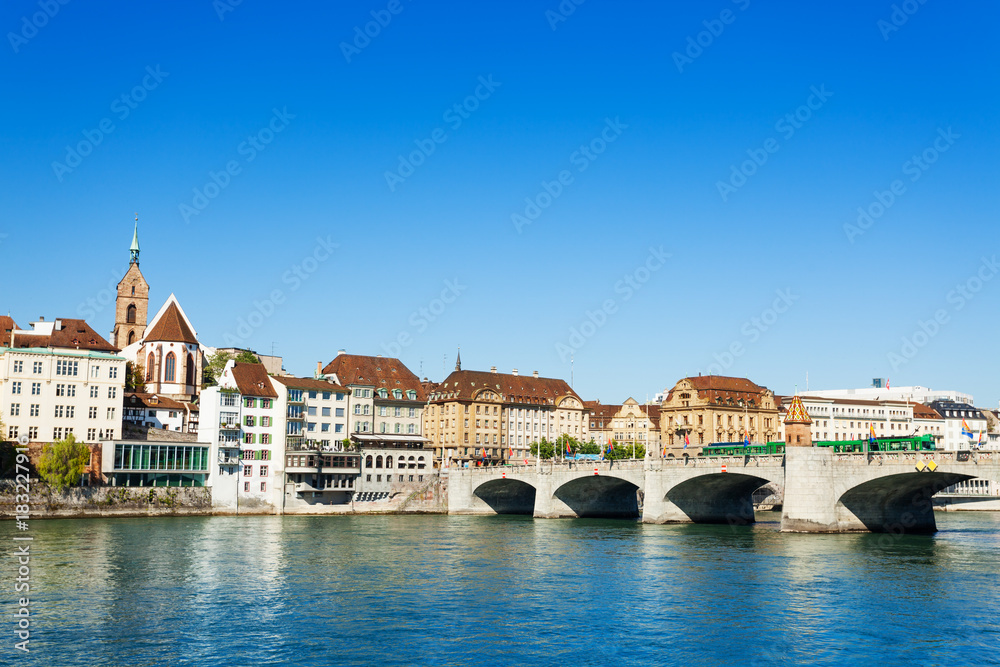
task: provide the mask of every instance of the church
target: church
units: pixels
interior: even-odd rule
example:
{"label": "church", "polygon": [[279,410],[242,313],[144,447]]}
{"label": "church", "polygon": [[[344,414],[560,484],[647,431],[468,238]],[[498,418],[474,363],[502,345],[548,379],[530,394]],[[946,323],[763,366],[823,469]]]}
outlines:
{"label": "church", "polygon": [[146,385],[145,393],[163,396],[182,402],[195,402],[200,392],[206,349],[199,343],[195,330],[175,295],[171,293],[166,301],[147,324],[149,294],[149,286],[139,268],[140,252],[136,217],[128,270],[117,286],[115,323],[111,335],[111,343],[122,350],[121,354],[134,365],[141,366]]}

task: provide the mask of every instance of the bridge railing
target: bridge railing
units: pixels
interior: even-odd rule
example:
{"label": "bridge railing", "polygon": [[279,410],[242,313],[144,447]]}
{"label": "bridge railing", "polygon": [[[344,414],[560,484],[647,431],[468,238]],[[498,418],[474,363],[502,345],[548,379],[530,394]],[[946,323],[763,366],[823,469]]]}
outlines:
{"label": "bridge railing", "polygon": [[834,461],[852,463],[858,465],[882,465],[886,463],[912,463],[933,461],[937,464],[961,462],[983,463],[1000,461],[1000,452],[967,452],[945,451],[932,451],[928,452],[880,452],[858,453],[840,453],[834,454]]}
{"label": "bridge railing", "polygon": [[515,465],[463,468],[458,468],[454,470],[477,475],[497,476],[503,473],[514,474],[535,473],[550,474],[557,471],[587,471],[610,472],[624,470],[703,469],[720,469],[724,465],[728,468],[781,467],[785,458],[781,455],[758,455],[749,456],[696,457],[638,460],[590,461],[543,461],[540,467],[533,465]]}

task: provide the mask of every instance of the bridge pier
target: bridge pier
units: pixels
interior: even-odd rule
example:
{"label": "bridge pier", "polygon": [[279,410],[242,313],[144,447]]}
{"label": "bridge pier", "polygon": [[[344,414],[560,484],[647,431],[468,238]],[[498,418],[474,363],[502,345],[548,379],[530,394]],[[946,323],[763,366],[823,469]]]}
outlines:
{"label": "bridge pier", "polygon": [[787,447],[785,453],[784,494],[781,527],[782,532],[840,532],[840,523],[837,516],[836,507],[838,497],[835,493],[835,475],[831,448],[805,447]]}

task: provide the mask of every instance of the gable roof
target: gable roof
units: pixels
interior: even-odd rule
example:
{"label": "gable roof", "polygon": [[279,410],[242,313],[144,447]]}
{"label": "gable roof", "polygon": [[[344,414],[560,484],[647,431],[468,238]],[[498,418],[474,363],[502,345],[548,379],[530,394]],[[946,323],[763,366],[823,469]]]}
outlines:
{"label": "gable roof", "polygon": [[503,401],[509,403],[555,405],[557,399],[571,396],[583,403],[581,399],[565,381],[560,379],[497,373],[490,371],[469,371],[464,370],[452,372],[435,390],[430,396],[430,400],[440,402],[451,400],[472,400],[482,389],[490,389],[499,393]]}
{"label": "gable roof", "polygon": [[131,408],[165,409],[170,410],[185,411],[184,404],[164,396],[158,394],[144,393],[125,393],[123,401],[124,407]]}
{"label": "gable roof", "polygon": [[934,409],[922,403],[912,403],[914,419],[943,419],[943,417]]}
{"label": "gable roof", "polygon": [[799,396],[795,396],[789,405],[788,410],[784,418],[784,424],[812,424],[812,421],[807,412]]}
{"label": "gable roof", "polygon": [[278,398],[278,396],[271,383],[263,363],[234,363],[232,370],[233,378],[241,394],[254,397]]}
{"label": "gable roof", "polygon": [[415,391],[419,401],[426,401],[426,396],[422,382],[399,359],[389,357],[342,354],[338,354],[322,371],[324,375],[335,374],[340,383],[345,386],[355,385],[372,386],[378,389]]}
{"label": "gable roof", "polygon": [[82,319],[76,319],[58,318],[50,323],[45,322],[47,333],[37,333],[32,330],[13,330],[13,347],[20,348],[45,347],[110,352],[119,351],[95,331]]}
{"label": "gable roof", "polygon": [[143,337],[144,342],[158,341],[179,342],[198,345],[198,341],[194,330],[175,296],[172,293],[163,306],[154,317]]}

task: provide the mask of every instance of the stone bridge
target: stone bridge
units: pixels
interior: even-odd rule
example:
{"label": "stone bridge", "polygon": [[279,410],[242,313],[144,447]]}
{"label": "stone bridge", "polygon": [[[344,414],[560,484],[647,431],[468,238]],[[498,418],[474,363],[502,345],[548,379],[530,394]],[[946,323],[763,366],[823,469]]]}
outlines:
{"label": "stone bridge", "polygon": [[836,454],[829,448],[789,448],[787,456],[760,456],[559,463],[550,461],[536,466],[453,469],[449,472],[449,514],[520,514],[543,518],[578,517],[638,518],[647,523],[673,523],[686,522],[742,524],[754,522],[752,492],[770,482],[785,490],[781,530],[795,532],[840,532],[863,531],[903,533],[927,533],[936,530],[931,495],[960,481],[977,477],[1000,481],[1000,453],[967,453],[943,452],[868,454]]}

